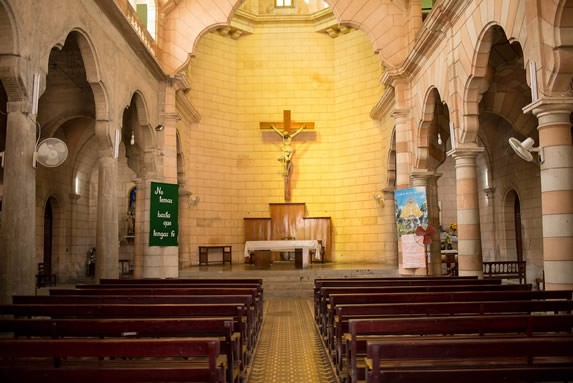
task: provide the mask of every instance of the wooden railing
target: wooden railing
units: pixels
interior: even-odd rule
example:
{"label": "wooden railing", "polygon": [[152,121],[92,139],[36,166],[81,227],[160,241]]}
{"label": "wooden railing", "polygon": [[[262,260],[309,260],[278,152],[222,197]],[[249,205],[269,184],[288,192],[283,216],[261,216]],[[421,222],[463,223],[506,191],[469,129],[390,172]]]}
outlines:
{"label": "wooden railing", "polygon": [[493,261],[491,262],[483,262],[483,274],[484,278],[514,279],[518,279],[520,284],[526,284],[526,261]]}

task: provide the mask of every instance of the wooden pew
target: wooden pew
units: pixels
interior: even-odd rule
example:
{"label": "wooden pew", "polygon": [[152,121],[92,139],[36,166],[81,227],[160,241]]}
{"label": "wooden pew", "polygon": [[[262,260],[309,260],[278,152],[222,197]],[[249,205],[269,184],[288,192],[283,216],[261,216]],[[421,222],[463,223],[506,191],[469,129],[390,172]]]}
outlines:
{"label": "wooden pew", "polygon": [[[220,383],[225,382],[225,376],[223,371],[224,361],[220,356],[220,341],[215,338],[164,338],[160,339],[0,339],[0,380],[4,383],[20,382],[43,383],[80,382],[84,383],[119,382],[205,382]],[[186,359],[190,357],[202,357],[205,361],[197,362]]]}
{"label": "wooden pew", "polygon": [[380,293],[399,293],[422,292],[441,292],[464,291],[522,291],[531,290],[531,285],[525,285],[477,284],[471,284],[469,285],[458,285],[454,286],[448,285],[432,285],[426,286],[422,285],[404,286],[348,286],[343,287],[337,286],[324,286],[320,288],[317,295],[319,315],[326,312],[329,304],[329,298],[331,294],[352,294],[354,295]]}
{"label": "wooden pew", "polygon": [[167,284],[165,283],[174,284],[203,283],[219,283],[217,284],[237,283],[254,284],[263,285],[263,279],[255,278],[183,278],[151,278],[129,279],[114,279],[102,278],[100,280],[100,284]]}
{"label": "wooden pew", "polygon": [[261,315],[257,313],[253,300],[252,295],[195,295],[191,296],[177,295],[153,295],[149,296],[145,295],[60,295],[38,296],[27,296],[17,295],[12,297],[13,304],[120,304],[213,304],[226,303],[241,304],[250,308],[247,312],[247,321],[253,324],[254,340],[256,340],[261,323]]}
{"label": "wooden pew", "polygon": [[[411,318],[353,319],[349,320],[349,331],[348,344],[346,348],[347,373],[353,383],[364,379],[363,371],[364,367],[359,361],[360,356],[365,356],[367,349],[367,342],[397,336],[423,336],[433,338],[442,336],[451,337],[460,335],[469,336],[535,336],[552,335],[569,336],[573,335],[573,315],[568,313],[563,315],[498,315],[476,316],[424,317]],[[404,342],[408,342],[411,338],[404,338]]]}
{"label": "wooden pew", "polygon": [[262,319],[263,302],[257,287],[244,288],[227,288],[197,287],[169,287],[165,288],[159,287],[145,287],[141,288],[125,286],[121,288],[87,288],[65,289],[49,289],[49,295],[142,295],[146,296],[151,295],[183,295],[187,296],[202,295],[250,295],[253,297],[254,307],[253,312],[248,314],[253,319],[249,320],[255,335],[258,333]]}
{"label": "wooden pew", "polygon": [[437,302],[491,301],[518,300],[543,300],[554,299],[569,300],[573,299],[573,291],[569,290],[553,290],[549,291],[464,291],[442,292],[423,292],[401,293],[376,293],[352,294],[329,294],[329,303],[326,314],[322,314],[322,328],[323,334],[326,334],[326,329],[333,323],[336,306],[342,304],[406,303]]}
{"label": "wooden pew", "polygon": [[53,304],[16,304],[0,305],[0,315],[11,315],[16,318],[48,317],[53,318],[170,318],[230,316],[234,318],[235,326],[239,331],[247,349],[247,356],[249,356],[254,344],[251,327],[247,320],[247,308],[240,304],[117,304]]}
{"label": "wooden pew", "polygon": [[368,364],[370,368],[367,374],[367,383],[381,383],[400,382],[417,383],[436,382],[449,383],[516,382],[569,381],[573,380],[573,337],[568,337],[511,338],[487,337],[467,339],[421,339],[374,341],[368,343]]}
{"label": "wooden pew", "polygon": [[403,277],[365,278],[332,278],[314,279],[313,297],[314,296],[315,319],[317,319],[319,314],[319,303],[320,289],[323,287],[349,287],[372,286],[376,287],[389,286],[420,286],[443,285],[495,284],[501,284],[501,279],[495,279],[488,281],[472,276],[460,277],[430,277]]}
{"label": "wooden pew", "polygon": [[521,301],[486,301],[464,302],[431,302],[388,304],[346,305],[337,305],[334,326],[334,337],[330,341],[331,349],[334,354],[337,365],[340,369],[348,350],[346,346],[350,335],[349,323],[351,319],[399,318],[404,319],[415,317],[443,317],[477,315],[500,315],[504,314],[518,315],[545,314],[549,313],[560,314],[573,314],[573,300],[523,300]]}
{"label": "wooden pew", "polygon": [[188,337],[215,337],[220,340],[221,353],[226,356],[226,374],[228,382],[239,382],[244,372],[244,363],[240,333],[235,331],[235,325],[232,317],[213,317],[211,318],[174,318],[110,319],[0,319],[0,333],[12,333],[16,338],[27,337],[41,337],[62,338],[66,337],[83,338],[155,338]]}

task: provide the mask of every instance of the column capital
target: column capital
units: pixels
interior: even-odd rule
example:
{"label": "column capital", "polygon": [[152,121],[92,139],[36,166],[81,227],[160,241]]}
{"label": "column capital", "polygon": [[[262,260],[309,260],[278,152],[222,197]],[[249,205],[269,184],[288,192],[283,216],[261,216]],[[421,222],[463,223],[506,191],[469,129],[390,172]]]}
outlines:
{"label": "column capital", "polygon": [[533,113],[536,117],[541,118],[549,114],[563,114],[567,115],[567,120],[569,120],[569,116],[573,111],[573,97],[544,97],[526,106],[522,109],[524,113]]}
{"label": "column capital", "polygon": [[456,148],[451,150],[446,153],[447,155],[452,157],[457,160],[463,158],[475,158],[485,150],[485,148],[481,147],[476,144],[462,144],[458,143]]}
{"label": "column capital", "polygon": [[391,113],[391,117],[392,117],[397,120],[402,119],[406,119],[409,117],[410,111],[409,109],[394,109]]}
{"label": "column capital", "polygon": [[438,173],[434,171],[425,169],[413,169],[410,175],[410,180],[413,186],[425,186],[429,184],[432,180],[437,181],[438,178],[442,176],[442,173]]}

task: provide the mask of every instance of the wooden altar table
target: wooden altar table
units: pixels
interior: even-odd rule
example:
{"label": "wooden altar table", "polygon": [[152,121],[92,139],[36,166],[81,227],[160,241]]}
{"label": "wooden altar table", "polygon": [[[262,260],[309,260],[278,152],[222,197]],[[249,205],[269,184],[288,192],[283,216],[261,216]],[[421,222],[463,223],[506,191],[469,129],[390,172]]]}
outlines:
{"label": "wooden altar table", "polygon": [[320,258],[321,250],[321,245],[318,240],[265,240],[263,241],[246,241],[244,253],[245,258],[250,257],[250,253],[256,250],[265,250],[282,252],[293,251],[296,249],[302,249],[302,268],[308,268],[309,262],[309,256],[310,250],[314,250],[315,257]]}

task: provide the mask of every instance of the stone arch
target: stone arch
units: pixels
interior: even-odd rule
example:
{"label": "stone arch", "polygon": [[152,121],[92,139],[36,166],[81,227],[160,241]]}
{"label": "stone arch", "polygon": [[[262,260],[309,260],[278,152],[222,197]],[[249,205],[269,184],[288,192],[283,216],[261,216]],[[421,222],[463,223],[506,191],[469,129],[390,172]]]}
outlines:
{"label": "stone arch", "polygon": [[555,17],[553,21],[555,35],[553,36],[554,46],[546,48],[553,54],[553,59],[552,66],[548,65],[546,69],[548,72],[547,93],[557,92],[557,95],[568,91],[571,97],[573,90],[573,19],[571,16],[573,13],[573,0],[560,0],[557,5],[554,15]]}
{"label": "stone arch", "polygon": [[[439,92],[436,87],[432,87],[427,90],[423,107],[422,116],[417,133],[417,143],[416,150],[415,168],[419,169],[434,170],[438,168],[440,164],[444,162],[446,158],[445,149],[445,144],[449,138],[450,134],[448,127],[449,119],[449,113],[447,105],[442,102]],[[439,143],[438,137],[440,137],[441,143]]]}
{"label": "stone arch", "polygon": [[0,0],[0,24],[2,33],[0,33],[0,55],[14,55],[19,53],[19,46],[17,38],[18,34],[14,15],[7,1],[5,0]]}
{"label": "stone arch", "polygon": [[459,129],[458,141],[461,143],[475,143],[477,139],[477,134],[479,126],[478,116],[479,112],[479,104],[484,94],[490,86],[493,74],[491,70],[488,66],[489,56],[496,34],[501,28],[497,23],[488,23],[482,30],[477,40],[477,45],[474,51],[471,68],[472,72],[468,78],[464,89],[463,108],[463,125]]}
{"label": "stone arch", "polygon": [[[176,30],[181,32],[177,34],[173,34],[178,40],[170,41],[168,45],[164,44],[164,46],[169,46],[170,51],[163,51],[164,63],[167,73],[175,74],[188,65],[190,59],[193,55],[196,45],[203,35],[216,28],[228,25],[232,16],[235,12],[245,0],[238,0],[232,1],[212,0],[214,6],[208,7],[203,7],[199,2],[192,0],[185,0],[178,2],[173,2],[168,6],[164,10],[163,30]],[[176,8],[178,12],[173,12]]]}
{"label": "stone arch", "polygon": [[[364,32],[372,43],[374,51],[379,54],[381,61],[384,62],[389,70],[399,68],[404,61],[407,53],[408,21],[407,23],[408,6],[405,2],[388,0],[384,0],[375,2],[368,2],[364,5],[348,0],[336,1],[324,0],[331,6],[333,13],[340,24],[351,26]],[[381,16],[379,17],[370,17],[374,14]],[[420,21],[421,19],[421,6],[420,8]]]}
{"label": "stone arch", "polygon": [[[407,23],[409,9],[407,4],[390,0],[371,1],[364,4],[347,0],[336,1],[326,0],[340,24],[348,25],[360,30],[366,34],[372,43],[374,51],[379,54],[381,59],[390,69],[400,67],[407,55],[408,21]],[[163,52],[163,60],[167,73],[177,73],[188,65],[190,59],[193,55],[197,44],[202,36],[214,29],[229,25],[231,19],[244,0],[229,1],[225,0],[213,0],[214,6],[210,7],[204,7],[198,2],[191,0],[183,0],[177,3],[175,2],[165,8],[164,30],[177,30],[182,32],[172,35],[176,39],[162,44],[170,49]],[[382,19],[370,17],[373,14],[381,15]],[[421,21],[421,7],[419,17]]]}
{"label": "stone arch", "polygon": [[14,15],[7,1],[5,0],[0,0],[0,78],[9,101],[21,101],[25,99],[26,95],[25,84],[22,59],[17,58],[21,56],[20,48],[18,26]]}
{"label": "stone arch", "polygon": [[90,38],[83,30],[76,29],[72,31],[78,36],[76,40],[80,50],[84,64],[87,82],[89,83],[93,93],[95,108],[95,116],[96,120],[106,120],[110,118],[109,113],[109,105],[107,92],[104,84],[101,78],[101,71],[95,48]]}
{"label": "stone arch", "polygon": [[387,172],[386,185],[386,189],[393,190],[396,188],[396,131],[394,126],[391,136],[390,141],[390,146],[388,151],[387,162]]}
{"label": "stone arch", "polygon": [[129,104],[124,110],[122,118],[122,141],[124,144],[129,168],[135,172],[140,177],[145,175],[154,174],[156,169],[154,161],[155,138],[150,122],[149,124],[148,108],[144,98],[140,92],[136,91],[133,95]]}

